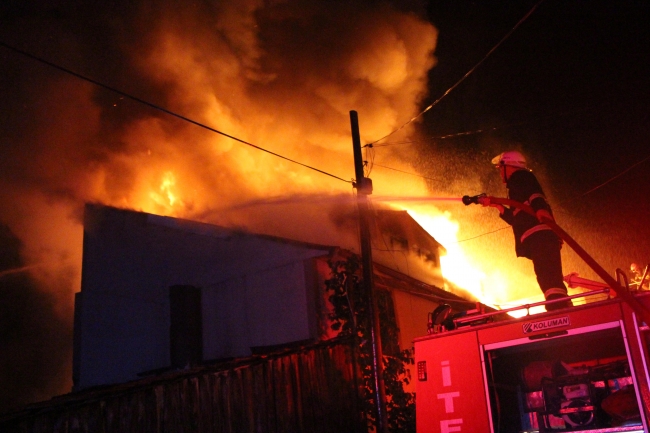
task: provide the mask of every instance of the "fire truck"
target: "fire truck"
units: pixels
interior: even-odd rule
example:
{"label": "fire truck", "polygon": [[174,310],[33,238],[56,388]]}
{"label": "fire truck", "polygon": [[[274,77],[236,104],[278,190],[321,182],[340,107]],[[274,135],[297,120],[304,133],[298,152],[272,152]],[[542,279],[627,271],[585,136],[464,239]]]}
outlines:
{"label": "fire truck", "polygon": [[[485,432],[501,433],[590,431],[597,432],[648,432],[650,394],[648,377],[647,350],[650,334],[647,324],[620,298],[607,296],[607,288],[571,297],[577,304],[582,296],[586,303],[561,310],[515,318],[503,318],[509,310],[485,313],[479,308],[464,313],[446,314],[449,310],[443,305],[430,315],[429,335],[415,339],[415,360],[417,368],[416,395],[416,420],[418,433]],[[635,296],[642,304],[650,306],[650,292],[639,292]]]}
{"label": "fire truck", "polygon": [[[547,301],[504,310],[488,311],[479,303],[474,310],[453,312],[450,305],[444,304],[429,314],[428,334],[414,340],[416,371],[416,427],[418,433],[487,432],[497,433],[566,432],[580,431],[599,432],[650,432],[650,387],[648,367],[648,346],[650,342],[650,291],[642,289],[642,283],[633,291],[619,269],[616,280],[601,269],[570,237],[552,222],[547,222],[603,279],[605,283],[582,279],[573,286],[570,279],[574,274],[565,277],[570,287],[590,287],[587,291],[570,297],[575,306],[538,314],[529,314],[532,308],[554,302]],[[525,314],[515,319],[516,309]]]}

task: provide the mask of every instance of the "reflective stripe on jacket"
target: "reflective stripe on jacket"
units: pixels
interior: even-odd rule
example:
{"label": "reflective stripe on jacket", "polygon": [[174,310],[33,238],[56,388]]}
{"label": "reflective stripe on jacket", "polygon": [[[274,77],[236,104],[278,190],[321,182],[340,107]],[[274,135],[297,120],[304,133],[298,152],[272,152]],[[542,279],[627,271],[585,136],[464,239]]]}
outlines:
{"label": "reflective stripe on jacket", "polygon": [[[508,198],[528,205],[532,207],[534,211],[545,209],[552,215],[551,209],[547,202],[542,189],[539,183],[533,173],[525,169],[521,169],[514,172],[507,181],[506,186],[508,190]],[[542,230],[551,230],[548,226],[539,222],[536,217],[518,209],[506,208],[501,216],[501,218],[512,226],[515,239],[515,248],[517,256],[530,258],[530,254],[527,250],[528,248],[523,242],[532,234]]]}

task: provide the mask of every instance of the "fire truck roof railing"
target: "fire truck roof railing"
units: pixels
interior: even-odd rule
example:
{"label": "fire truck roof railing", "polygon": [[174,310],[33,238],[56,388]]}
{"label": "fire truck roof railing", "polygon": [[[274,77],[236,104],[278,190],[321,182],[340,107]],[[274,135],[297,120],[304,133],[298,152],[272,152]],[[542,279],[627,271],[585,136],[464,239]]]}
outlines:
{"label": "fire truck roof railing", "polygon": [[585,298],[597,295],[607,294],[608,298],[611,290],[609,287],[597,290],[589,291],[574,295],[548,301],[543,301],[535,303],[526,304],[501,310],[480,314],[463,316],[455,319],[453,321],[456,327],[475,322],[481,322],[485,319],[494,316],[521,310],[526,310],[528,315],[530,315],[530,309],[534,307],[562,302],[564,302],[568,299]]}

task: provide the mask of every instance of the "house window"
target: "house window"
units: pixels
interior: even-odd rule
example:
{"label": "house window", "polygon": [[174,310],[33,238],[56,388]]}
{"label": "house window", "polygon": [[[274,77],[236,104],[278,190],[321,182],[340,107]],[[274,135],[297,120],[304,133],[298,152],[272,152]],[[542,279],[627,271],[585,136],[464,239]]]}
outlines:
{"label": "house window", "polygon": [[408,241],[407,239],[393,236],[391,236],[390,241],[392,249],[408,250]]}

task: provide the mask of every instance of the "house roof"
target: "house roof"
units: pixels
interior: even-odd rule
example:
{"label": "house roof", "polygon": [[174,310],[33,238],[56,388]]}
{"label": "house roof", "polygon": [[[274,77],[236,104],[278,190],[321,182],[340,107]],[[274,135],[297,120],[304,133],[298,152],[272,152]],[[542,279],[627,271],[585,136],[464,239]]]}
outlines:
{"label": "house roof", "polygon": [[[143,225],[158,226],[193,234],[224,239],[229,239],[239,237],[253,237],[310,249],[317,249],[328,251],[339,246],[313,243],[271,235],[250,232],[243,228],[229,228],[213,224],[180,218],[159,215],[133,210],[120,208],[94,203],[86,203],[86,217],[84,221],[84,226],[91,227],[111,215],[129,215],[134,218],[139,218]],[[407,211],[397,210],[377,210],[375,214],[377,223],[374,228],[382,233],[407,242],[410,249],[421,249],[433,252],[444,252],[445,248],[439,243],[410,216]]]}
{"label": "house roof", "polygon": [[408,245],[409,249],[416,250],[420,249],[432,252],[446,252],[445,248],[430,234],[423,228],[404,210],[389,210],[383,209],[376,211],[376,215],[377,225],[383,233],[387,233],[396,238],[401,238],[408,241]]}
{"label": "house roof", "polygon": [[111,215],[129,215],[135,218],[140,218],[142,224],[146,225],[163,227],[192,234],[223,239],[227,239],[247,237],[252,237],[309,249],[318,249],[327,251],[337,247],[333,245],[325,245],[301,241],[269,235],[250,232],[242,228],[229,228],[207,223],[191,220],[154,214],[93,203],[86,203],[86,217],[84,221],[84,226],[90,227],[97,223],[99,219],[107,218]]}
{"label": "house roof", "polygon": [[[432,301],[448,303],[458,309],[464,309],[470,304],[474,304],[478,300],[469,293],[463,292],[467,297],[464,297],[437,286],[426,283],[383,265],[375,262],[373,265],[375,278],[374,279],[375,287],[406,292]],[[484,306],[488,310],[492,311],[492,307]]]}
{"label": "house roof", "polygon": [[[278,257],[278,253],[264,247],[258,241],[269,242],[278,246],[309,251],[308,256],[328,255],[340,246],[311,243],[265,234],[254,233],[238,228],[228,228],[212,224],[95,204],[87,204],[84,225],[86,231],[91,233],[97,229],[105,230],[109,233],[118,233],[127,225],[131,227],[129,243],[147,242],[151,252],[163,248],[172,249],[172,253],[180,257],[195,255],[209,254],[220,259],[214,266],[220,266],[226,269],[239,269],[247,263],[259,261],[261,256]],[[382,273],[399,282],[390,285],[408,287],[408,291],[420,290],[422,295],[431,296],[442,296],[448,299],[455,296],[434,284],[444,281],[439,277],[426,278],[431,272],[440,277],[439,263],[436,258],[444,248],[405,211],[379,210],[376,214],[373,236],[384,240],[376,243],[386,242],[388,236],[391,242],[400,244],[401,251],[411,251],[423,260],[431,261],[418,273],[414,262],[405,265],[411,275],[405,275],[399,271],[400,265],[395,263],[393,252],[384,257],[375,257],[373,262]],[[137,240],[132,239],[137,235],[139,226],[153,230],[164,238],[141,237]],[[219,247],[204,247],[200,245],[219,245]],[[164,233],[170,231],[173,236],[169,238]],[[210,242],[208,238],[213,238],[217,242]],[[171,239],[166,241],[152,239]],[[435,266],[436,270],[426,266]]]}

